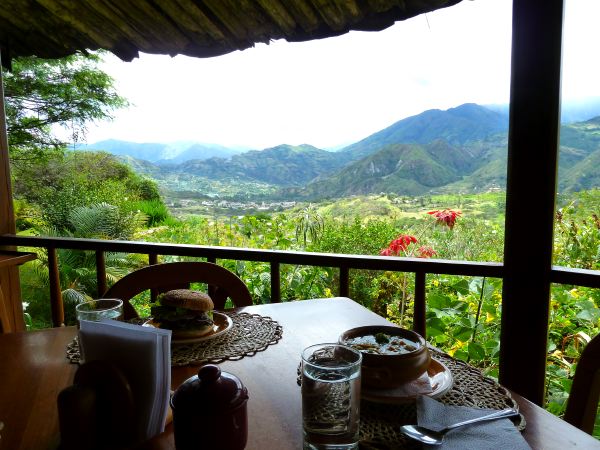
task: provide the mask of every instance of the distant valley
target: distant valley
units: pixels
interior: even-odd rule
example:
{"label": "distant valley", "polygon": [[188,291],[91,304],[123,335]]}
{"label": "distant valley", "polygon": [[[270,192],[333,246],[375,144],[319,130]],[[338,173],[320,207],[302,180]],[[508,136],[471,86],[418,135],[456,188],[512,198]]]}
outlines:
{"label": "distant valley", "polygon": [[[360,141],[334,152],[307,145],[292,146],[284,144],[269,149],[244,151],[211,144],[187,143],[165,144],[141,144],[112,140],[79,147],[78,150],[102,150],[119,156],[138,172],[156,180],[167,198],[221,199],[255,201],[267,200],[278,201],[289,200],[308,201],[384,192],[413,196],[440,193],[475,193],[504,189],[506,181],[506,158],[508,119],[504,112],[474,104],[466,104],[447,110],[430,110],[402,120]],[[559,174],[559,190],[566,192],[600,187],[600,116],[585,121],[563,124],[561,128]]]}

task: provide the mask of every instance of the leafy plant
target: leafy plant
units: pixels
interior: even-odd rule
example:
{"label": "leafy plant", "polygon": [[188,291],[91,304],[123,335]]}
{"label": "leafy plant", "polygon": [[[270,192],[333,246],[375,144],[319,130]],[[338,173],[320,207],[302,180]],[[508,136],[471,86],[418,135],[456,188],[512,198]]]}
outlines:
{"label": "leafy plant", "polygon": [[155,227],[165,222],[170,216],[168,208],[161,199],[152,199],[150,200],[141,200],[136,202],[132,202],[128,207],[133,211],[140,211],[146,218],[146,223],[148,227]]}
{"label": "leafy plant", "polygon": [[299,211],[295,218],[296,229],[295,232],[297,242],[302,242],[306,248],[309,238],[312,243],[317,243],[323,232],[324,226],[324,222],[322,217],[312,203],[307,206],[300,211]]}

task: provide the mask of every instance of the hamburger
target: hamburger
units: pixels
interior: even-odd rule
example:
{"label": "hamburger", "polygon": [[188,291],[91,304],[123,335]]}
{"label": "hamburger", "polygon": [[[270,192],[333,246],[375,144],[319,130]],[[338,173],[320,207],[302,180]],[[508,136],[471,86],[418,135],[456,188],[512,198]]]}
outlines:
{"label": "hamburger", "polygon": [[162,328],[172,330],[172,339],[187,339],[201,337],[210,333],[213,331],[213,313],[214,305],[212,299],[206,294],[201,292],[185,289],[175,289],[159,295],[155,304],[151,306],[151,314],[153,318],[153,325]]}

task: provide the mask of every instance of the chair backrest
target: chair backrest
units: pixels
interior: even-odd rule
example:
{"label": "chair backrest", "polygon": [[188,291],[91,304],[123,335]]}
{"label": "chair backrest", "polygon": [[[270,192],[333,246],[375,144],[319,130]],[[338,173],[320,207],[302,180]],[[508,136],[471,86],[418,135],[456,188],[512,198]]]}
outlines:
{"label": "chair backrest", "polygon": [[130,302],[131,298],[146,290],[153,290],[158,294],[169,290],[187,288],[194,282],[209,284],[209,294],[213,300],[216,309],[223,309],[227,298],[230,298],[235,306],[248,306],[252,304],[251,296],[247,287],[238,276],[226,269],[213,263],[203,262],[176,262],[152,265],[135,271],[118,280],[102,297],[107,298],[118,298],[123,300],[125,320],[136,318],[138,314]]}
{"label": "chair backrest", "polygon": [[592,339],[586,346],[577,365],[575,374],[564,417],[564,420],[592,435],[600,397],[600,334]]}

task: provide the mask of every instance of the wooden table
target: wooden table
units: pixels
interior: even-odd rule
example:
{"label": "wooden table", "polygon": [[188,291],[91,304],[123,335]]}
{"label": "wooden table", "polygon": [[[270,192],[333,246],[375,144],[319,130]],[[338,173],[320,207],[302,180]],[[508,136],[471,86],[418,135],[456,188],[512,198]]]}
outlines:
{"label": "wooden table", "polygon": [[[270,316],[283,326],[283,337],[277,344],[254,356],[220,364],[223,370],[236,374],[248,388],[249,438],[247,450],[267,449],[301,449],[302,442],[300,390],[296,384],[296,372],[301,350],[308,345],[319,342],[335,341],[342,331],[356,326],[386,324],[384,319],[348,299],[336,298],[263,305],[239,308],[244,311]],[[43,331],[0,336],[0,420],[6,424],[1,433],[0,450],[39,449],[56,448],[59,439],[57,422],[56,397],[60,390],[71,383],[76,366],[69,364],[65,357],[65,346],[74,337],[75,329],[70,327]],[[587,449],[600,448],[600,442],[517,395],[514,395],[527,421],[527,429],[522,433],[533,449],[558,450],[574,448]],[[165,432],[145,445],[144,449],[160,450],[175,449],[171,425]],[[197,371],[194,367],[173,368],[173,387],[177,386]]]}

